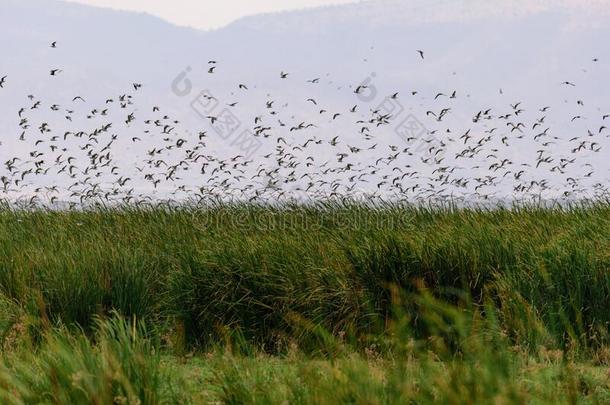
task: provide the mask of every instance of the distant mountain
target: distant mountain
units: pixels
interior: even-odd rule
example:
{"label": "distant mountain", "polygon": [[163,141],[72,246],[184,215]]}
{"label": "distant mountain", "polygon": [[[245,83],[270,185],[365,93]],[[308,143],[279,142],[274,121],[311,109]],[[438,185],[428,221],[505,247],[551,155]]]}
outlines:
{"label": "distant mountain", "polygon": [[[589,66],[593,57],[600,57],[600,62],[590,74],[608,71],[610,48],[603,39],[610,33],[610,0],[451,0],[372,0],[346,5],[246,17],[220,30],[205,32],[176,27],[150,15],[101,9],[53,0],[0,0],[0,45],[3,50],[0,71],[11,73],[11,91],[45,91],[48,69],[63,67],[66,88],[95,93],[102,87],[115,90],[135,81],[145,82],[153,94],[165,96],[174,77],[187,66],[195,67],[193,75],[203,82],[209,82],[205,67],[209,59],[217,59],[222,65],[216,70],[223,73],[214,78],[222,89],[223,84],[240,80],[257,81],[261,87],[272,86],[273,80],[282,69],[307,77],[329,73],[335,80],[354,85],[375,70],[380,83],[406,92],[411,87],[434,90],[457,78],[465,89],[479,97],[500,87],[519,96],[536,84],[544,94],[556,87],[556,82],[573,78]],[[425,49],[427,62],[423,70],[416,53],[417,49]],[[61,44],[57,50],[48,49],[52,40]]]}
{"label": "distant mountain", "polygon": [[[542,13],[551,12],[581,13],[591,16],[610,13],[610,2],[605,0],[440,0],[372,0],[346,5],[322,7],[298,12],[291,11],[246,17],[233,24],[233,26],[239,26],[257,30],[281,32],[286,30],[312,33],[333,28],[343,24],[356,24],[367,27],[386,27],[390,25],[413,26],[432,24],[461,22],[466,23],[493,18],[521,18]],[[308,24],[301,24],[306,19]]]}

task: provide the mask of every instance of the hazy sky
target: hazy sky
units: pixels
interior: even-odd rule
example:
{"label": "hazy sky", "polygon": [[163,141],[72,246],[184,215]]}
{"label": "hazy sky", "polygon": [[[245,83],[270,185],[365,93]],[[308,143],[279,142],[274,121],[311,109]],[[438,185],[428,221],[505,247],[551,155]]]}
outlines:
{"label": "hazy sky", "polygon": [[68,0],[75,2],[97,6],[107,7],[124,10],[145,11],[179,25],[205,29],[221,27],[241,17],[259,13],[294,9],[308,7],[357,2],[354,0],[170,0]]}

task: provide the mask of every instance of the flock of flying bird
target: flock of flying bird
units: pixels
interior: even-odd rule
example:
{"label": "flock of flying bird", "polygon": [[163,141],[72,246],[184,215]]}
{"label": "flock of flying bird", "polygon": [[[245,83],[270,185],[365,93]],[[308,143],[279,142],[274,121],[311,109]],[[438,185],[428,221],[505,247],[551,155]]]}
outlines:
{"label": "flock of flying bird", "polygon": [[[596,127],[566,136],[569,131],[554,132],[547,121],[553,107],[527,108],[523,102],[510,103],[501,111],[491,108],[478,109],[466,118],[462,115],[451,120],[461,95],[455,90],[437,93],[424,108],[426,114],[415,119],[418,131],[408,122],[401,128],[394,114],[382,105],[375,109],[359,101],[342,109],[334,109],[311,96],[305,103],[312,109],[304,119],[286,111],[289,106],[269,97],[260,105],[264,112],[255,116],[247,132],[260,147],[252,154],[236,145],[222,145],[230,156],[222,157],[214,145],[222,141],[213,130],[222,117],[210,114],[195,133],[181,128],[181,120],[172,117],[157,105],[143,112],[136,105],[142,83],[134,83],[129,92],[108,98],[102,105],[92,106],[81,96],[72,97],[69,106],[46,102],[31,94],[17,113],[18,132],[14,144],[19,146],[10,151],[0,149],[0,156],[10,155],[0,169],[0,189],[4,200],[32,205],[67,205],[77,207],[89,204],[139,204],[160,201],[236,201],[279,202],[340,198],[412,201],[469,201],[520,200],[532,198],[569,199],[608,197],[608,169],[597,170],[591,159],[604,153],[610,137],[610,113],[588,120],[585,126],[595,121]],[[410,91],[403,101],[400,91],[388,95],[386,101],[408,105],[416,100],[417,91]],[[342,120],[344,136],[323,127]],[[356,97],[368,89],[366,83],[351,87],[351,96]],[[0,94],[10,83],[10,75],[0,75]],[[219,68],[219,62],[209,61],[207,73],[213,76]],[[235,91],[245,95],[249,90],[249,84],[235,84]],[[303,81],[306,86],[323,85],[322,77]],[[568,118],[570,124],[586,120],[581,113]],[[291,81],[293,76],[282,71],[277,79]],[[42,110],[55,116],[53,121],[39,117]],[[52,78],[63,73],[62,69],[48,69]],[[229,110],[236,108],[238,101],[225,104]],[[583,100],[574,100],[577,108],[584,106]],[[567,81],[560,86],[577,87],[574,83]],[[419,58],[424,61],[424,52],[418,49]]]}

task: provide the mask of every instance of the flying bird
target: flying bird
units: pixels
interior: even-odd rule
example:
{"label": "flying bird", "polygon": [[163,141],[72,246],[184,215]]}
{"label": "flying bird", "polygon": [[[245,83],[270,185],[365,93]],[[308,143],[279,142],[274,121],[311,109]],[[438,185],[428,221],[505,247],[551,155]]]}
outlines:
{"label": "flying bird", "polygon": [[354,92],[356,94],[360,94],[363,89],[367,89],[369,87],[365,85],[359,85]]}

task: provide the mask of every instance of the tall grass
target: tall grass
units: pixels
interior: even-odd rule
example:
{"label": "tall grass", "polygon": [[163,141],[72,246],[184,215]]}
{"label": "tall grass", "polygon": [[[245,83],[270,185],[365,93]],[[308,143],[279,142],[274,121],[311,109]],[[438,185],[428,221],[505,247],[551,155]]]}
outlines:
{"label": "tall grass", "polygon": [[307,206],[222,205],[211,207],[114,208],[85,211],[0,211],[0,344],[4,366],[0,370],[0,393],[3,403],[96,403],[113,403],[214,402],[301,403],[492,402],[523,403],[534,397],[544,402],[586,398],[603,403],[607,398],[607,377],[593,366],[610,364],[608,345],[610,311],[610,207],[606,204],[549,208],[525,207],[492,210],[330,203]]}
{"label": "tall grass", "polygon": [[[450,303],[462,292],[470,296],[476,305],[490,299],[498,310],[501,320],[516,343],[535,346],[550,339],[560,347],[577,342],[584,347],[605,343],[610,313],[610,211],[607,205],[553,209],[521,208],[512,210],[430,209],[395,206],[332,205],[304,207],[221,206],[207,209],[185,208],[96,210],[88,212],[0,212],[0,292],[7,298],[17,301],[35,315],[47,317],[51,322],[90,328],[94,318],[115,310],[124,315],[157,322],[169,319],[182,324],[189,344],[213,343],[229,330],[240,333],[246,340],[273,349],[306,332],[295,319],[302,318],[331,332],[356,338],[383,332],[391,313],[390,285],[408,294],[425,289]],[[543,336],[533,336],[540,325],[548,332]]]}
{"label": "tall grass", "polygon": [[156,404],[172,401],[179,401],[179,397],[167,389],[162,382],[164,376],[160,368],[160,357],[157,350],[158,345],[151,339],[143,324],[135,321],[127,321],[119,317],[114,317],[107,320],[95,320],[95,340],[93,341],[82,335],[72,335],[63,330],[55,330],[45,334],[44,342],[38,350],[22,353],[4,360],[4,365],[0,366],[0,401],[4,404],[43,403],[66,404],[107,404],[116,403],[133,404],[137,403]]}
{"label": "tall grass", "polygon": [[486,315],[482,316],[467,302],[459,306],[449,305],[423,292],[416,300],[420,310],[418,323],[430,333],[425,339],[418,339],[412,329],[410,317],[398,307],[386,334],[378,344],[370,344],[364,351],[357,351],[348,343],[320,329],[316,332],[326,344],[335,346],[332,354],[311,357],[294,345],[284,356],[270,356],[254,348],[245,356],[242,345],[236,352],[231,346],[218,347],[204,355],[178,356],[160,342],[159,330],[146,328],[144,324],[112,314],[108,319],[95,319],[92,335],[59,327],[47,331],[39,344],[2,352],[0,368],[0,402],[9,404],[38,403],[63,404],[150,404],[171,403],[282,404],[286,403],[311,404],[354,403],[358,404],[435,403],[461,404],[466,403],[606,403],[610,398],[610,377],[606,368],[596,367],[593,362],[575,362],[568,352],[541,347],[538,353],[529,353],[514,345],[503,331],[492,305],[485,305]]}

